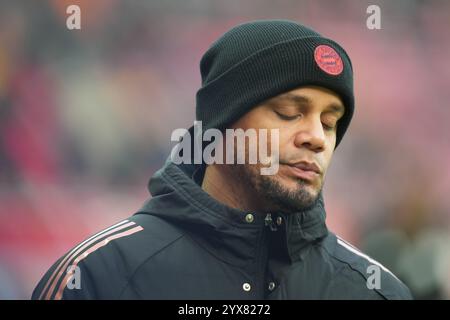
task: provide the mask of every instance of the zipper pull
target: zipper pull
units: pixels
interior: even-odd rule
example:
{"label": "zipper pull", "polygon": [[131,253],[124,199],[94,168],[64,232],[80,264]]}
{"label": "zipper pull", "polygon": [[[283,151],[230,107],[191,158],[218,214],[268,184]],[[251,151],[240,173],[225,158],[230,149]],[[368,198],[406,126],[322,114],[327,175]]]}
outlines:
{"label": "zipper pull", "polygon": [[265,218],[264,220],[265,222],[265,226],[269,226],[271,231],[277,231],[277,228],[274,222],[270,213],[268,213]]}

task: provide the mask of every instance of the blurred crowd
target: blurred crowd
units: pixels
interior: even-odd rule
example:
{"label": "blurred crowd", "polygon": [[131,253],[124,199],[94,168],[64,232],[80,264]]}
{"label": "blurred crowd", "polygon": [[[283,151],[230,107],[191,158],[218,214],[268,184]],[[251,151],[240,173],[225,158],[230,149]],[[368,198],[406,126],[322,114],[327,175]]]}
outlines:
{"label": "blurred crowd", "polygon": [[[0,0],[0,299],[28,299],[34,286],[51,264],[69,249],[89,235],[134,213],[148,196],[146,185],[152,174],[161,166],[171,150],[170,134],[174,129],[191,127],[195,116],[195,94],[200,85],[199,62],[202,54],[215,39],[231,27],[245,21],[268,18],[292,19],[311,27],[342,44],[352,59],[355,76],[356,112],[351,126],[334,156],[324,191],[329,227],[393,271],[410,287],[415,297],[425,299],[450,299],[450,127],[448,123],[450,119],[450,1],[382,1],[232,0],[226,1],[194,0],[42,0]],[[381,30],[368,30],[366,7],[375,3],[381,8]],[[66,7],[77,3],[81,9],[81,30],[68,30]]]}

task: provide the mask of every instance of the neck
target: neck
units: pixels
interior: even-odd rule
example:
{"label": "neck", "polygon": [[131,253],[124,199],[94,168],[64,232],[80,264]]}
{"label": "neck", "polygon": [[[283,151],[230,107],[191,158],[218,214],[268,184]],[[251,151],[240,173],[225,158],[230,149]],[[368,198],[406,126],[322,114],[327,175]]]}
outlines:
{"label": "neck", "polygon": [[232,170],[231,168],[224,165],[209,165],[206,169],[202,185],[203,190],[216,200],[230,207],[244,211],[251,211],[260,210],[260,203],[254,193],[256,191],[244,182],[247,180],[243,177],[236,177],[236,170]]}

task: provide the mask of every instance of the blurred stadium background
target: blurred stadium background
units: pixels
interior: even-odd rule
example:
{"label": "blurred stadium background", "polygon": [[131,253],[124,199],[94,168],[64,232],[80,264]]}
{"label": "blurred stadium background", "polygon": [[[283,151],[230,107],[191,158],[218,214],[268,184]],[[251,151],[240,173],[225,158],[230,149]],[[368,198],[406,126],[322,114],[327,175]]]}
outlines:
{"label": "blurred stadium background", "polygon": [[[70,248],[89,235],[134,213],[148,196],[146,185],[150,177],[163,163],[171,149],[170,134],[176,128],[189,127],[194,121],[195,93],[200,86],[199,63],[201,55],[218,36],[237,23],[261,18],[283,18],[298,21],[341,43],[353,60],[355,75],[356,113],[351,127],[336,153],[327,178],[325,193],[329,227],[391,269],[410,287],[416,299],[450,299],[450,293],[450,24],[450,1],[362,1],[240,0],[215,1],[207,0],[84,0],[9,0],[0,0],[0,299],[28,299],[34,286],[50,265]],[[69,31],[66,27],[66,6],[76,4],[81,7],[82,31]],[[366,9],[371,3],[381,7],[381,30],[368,30]]]}

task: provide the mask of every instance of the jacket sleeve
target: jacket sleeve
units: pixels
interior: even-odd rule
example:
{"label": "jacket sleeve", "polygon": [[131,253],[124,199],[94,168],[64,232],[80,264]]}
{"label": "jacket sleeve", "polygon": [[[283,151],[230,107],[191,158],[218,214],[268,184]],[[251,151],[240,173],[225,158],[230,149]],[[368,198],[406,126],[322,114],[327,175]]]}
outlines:
{"label": "jacket sleeve", "polygon": [[137,254],[131,254],[138,248],[138,253],[142,253],[141,237],[133,236],[144,229],[133,221],[124,220],[93,235],[77,245],[57,261],[47,272],[38,284],[32,295],[32,299],[47,300],[76,299],[118,299],[128,283],[130,276],[139,265],[141,261],[145,261],[147,255]]}
{"label": "jacket sleeve", "polygon": [[97,299],[94,281],[87,265],[82,261],[76,264],[68,264],[64,255],[46,272],[33,291],[31,299],[34,300],[72,300]]}

